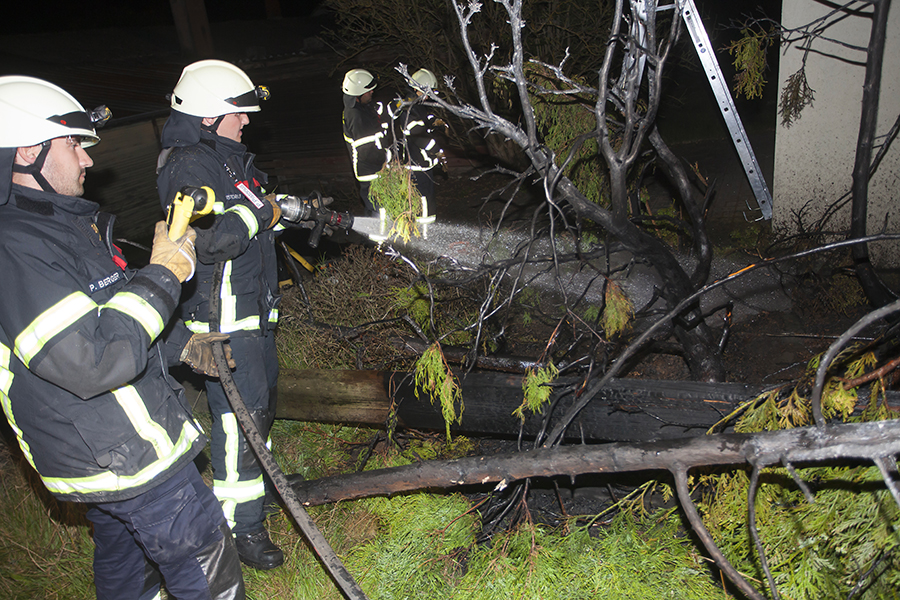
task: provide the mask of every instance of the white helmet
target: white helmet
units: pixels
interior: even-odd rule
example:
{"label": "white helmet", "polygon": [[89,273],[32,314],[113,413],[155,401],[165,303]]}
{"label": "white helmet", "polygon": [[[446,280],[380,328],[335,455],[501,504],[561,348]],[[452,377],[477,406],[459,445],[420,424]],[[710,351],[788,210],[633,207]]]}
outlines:
{"label": "white helmet", "polygon": [[424,88],[430,88],[436,91],[437,85],[437,77],[429,70],[424,68],[419,70],[411,76],[411,79]]}
{"label": "white helmet", "polygon": [[247,75],[239,68],[227,62],[219,60],[202,60],[186,66],[170,97],[171,108],[176,111],[198,117],[216,117],[231,113],[256,112],[260,111],[259,100],[267,100],[270,94],[265,86],[255,86]]}
{"label": "white helmet", "polygon": [[353,69],[345,74],[342,85],[342,92],[350,96],[361,96],[367,92],[375,89],[377,85],[375,78],[370,72],[364,69]]}
{"label": "white helmet", "polygon": [[89,112],[67,92],[55,85],[40,79],[24,76],[1,76],[0,81],[0,147],[13,148],[33,146],[55,138],[69,136],[82,136],[82,147],[90,147],[99,141],[94,124],[102,125],[112,115],[105,106]]}

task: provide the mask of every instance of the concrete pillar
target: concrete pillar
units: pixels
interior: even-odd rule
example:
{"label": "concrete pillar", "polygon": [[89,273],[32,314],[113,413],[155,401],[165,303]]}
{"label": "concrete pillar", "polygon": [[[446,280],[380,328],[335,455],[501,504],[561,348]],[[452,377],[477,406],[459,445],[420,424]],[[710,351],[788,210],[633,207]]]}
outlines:
{"label": "concrete pillar", "polygon": [[[813,51],[807,55],[806,72],[809,85],[815,92],[813,104],[804,109],[799,119],[789,127],[777,124],[773,186],[774,206],[773,225],[790,233],[797,230],[796,215],[801,213],[805,227],[815,223],[832,204],[850,191],[861,115],[866,54],[872,19],[852,14],[824,32],[823,36],[855,47],[849,47],[820,38],[813,43]],[[888,230],[900,232],[900,140],[897,140],[885,157],[869,186],[868,231],[874,234],[882,229],[886,215],[890,213]],[[877,136],[884,136],[900,114],[900,9],[894,1],[889,17],[879,105]],[[796,28],[833,11],[833,5],[811,0],[783,0],[782,25],[786,28]],[[789,76],[799,70],[805,53],[795,45],[781,54],[779,77],[779,98]],[[900,265],[900,245],[891,243],[871,244],[870,254],[877,265]],[[826,230],[849,230],[849,201],[826,225]],[[864,8],[865,14],[871,14],[871,8]]]}

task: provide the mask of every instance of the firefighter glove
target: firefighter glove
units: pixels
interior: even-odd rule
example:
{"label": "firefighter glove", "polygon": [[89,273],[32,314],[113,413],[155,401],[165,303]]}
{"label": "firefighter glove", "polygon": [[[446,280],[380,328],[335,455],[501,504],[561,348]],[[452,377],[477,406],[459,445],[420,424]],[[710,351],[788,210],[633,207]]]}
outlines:
{"label": "firefighter glove", "polygon": [[226,342],[229,338],[229,334],[215,332],[196,333],[191,336],[181,353],[180,360],[189,366],[194,372],[212,377],[219,377],[217,365],[213,355],[212,344],[216,342],[222,342],[225,356],[230,369],[236,368],[236,364],[232,356],[231,348]]}
{"label": "firefighter glove", "polygon": [[276,199],[272,197],[274,195],[266,195],[265,199],[271,207],[272,211],[272,217],[271,221],[265,229],[269,229],[273,227],[278,223],[281,218],[282,213],[281,208],[278,203]]}
{"label": "firefighter glove", "polygon": [[195,272],[196,256],[194,243],[196,235],[194,229],[188,226],[185,233],[177,240],[173,241],[169,238],[167,225],[165,221],[160,221],[156,225],[151,254],[150,263],[160,265],[169,269],[176,277],[182,283],[190,279]]}
{"label": "firefighter glove", "polygon": [[244,205],[249,207],[258,222],[260,231],[270,229],[276,225],[281,217],[281,209],[276,200],[274,194],[269,194],[261,197],[257,196],[254,201],[245,201]]}
{"label": "firefighter glove", "polygon": [[266,223],[260,217],[260,226],[265,229],[273,228],[283,217],[287,217],[281,203],[286,198],[291,198],[283,194],[277,194],[271,193],[264,196],[264,200],[268,205],[266,208],[267,211],[271,206],[272,214],[272,219],[266,227]]}

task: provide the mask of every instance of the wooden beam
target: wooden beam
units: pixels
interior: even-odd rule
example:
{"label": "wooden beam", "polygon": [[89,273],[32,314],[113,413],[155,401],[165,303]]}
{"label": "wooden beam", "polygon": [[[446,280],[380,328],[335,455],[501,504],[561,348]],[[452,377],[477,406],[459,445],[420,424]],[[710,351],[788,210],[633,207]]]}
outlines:
{"label": "wooden beam", "polygon": [[214,56],[214,47],[208,19],[203,0],[169,0],[182,52],[186,55],[195,58],[207,58]]}
{"label": "wooden beam", "polygon": [[[586,408],[569,429],[568,437],[596,441],[644,441],[700,434],[741,403],[762,391],[760,387],[741,384],[712,384],[696,382],[639,380],[616,380]],[[281,370],[277,418],[323,422],[367,424],[381,427],[385,424],[393,397],[396,403],[399,423],[402,427],[443,431],[445,427],[440,407],[433,405],[425,398],[416,399],[410,374],[397,372],[302,370]],[[471,435],[518,436],[521,421],[511,413],[522,403],[522,375],[514,374],[472,372],[460,380],[464,405],[461,423],[451,425],[451,432]],[[540,431],[543,415],[531,415],[524,421],[525,436],[533,437]],[[570,395],[560,399],[556,414],[562,414],[574,399]],[[574,383],[575,378],[564,378],[559,383]]]}

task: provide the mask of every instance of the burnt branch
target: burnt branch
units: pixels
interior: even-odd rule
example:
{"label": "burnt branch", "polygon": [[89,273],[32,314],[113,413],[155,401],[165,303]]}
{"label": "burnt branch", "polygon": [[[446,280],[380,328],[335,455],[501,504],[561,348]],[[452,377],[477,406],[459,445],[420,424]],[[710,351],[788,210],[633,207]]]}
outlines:
{"label": "burnt branch", "polygon": [[[900,451],[900,421],[883,421],[870,423],[833,425],[826,428],[812,427],[752,434],[720,434],[646,443],[620,443],[542,448],[513,453],[440,461],[428,461],[406,466],[353,473],[309,481],[294,478],[290,484],[304,506],[313,506],[342,501],[431,489],[445,490],[464,485],[493,485],[497,494],[513,485],[515,502],[507,503],[498,519],[521,500],[520,482],[536,477],[568,476],[665,470],[673,474],[680,503],[698,536],[717,565],[748,598],[764,599],[727,560],[713,541],[694,504],[687,485],[687,474],[692,468],[713,466],[739,468],[749,465],[756,472],[765,467],[783,464],[814,466],[825,463],[854,461],[874,463],[881,469],[887,485],[900,507],[900,492],[897,487],[895,457]],[[757,535],[756,542],[764,565],[766,559]],[[756,485],[751,485],[748,501],[751,507]],[[771,581],[774,598],[778,595]]]}
{"label": "burnt branch", "polygon": [[410,465],[340,475],[314,480],[293,480],[292,486],[305,506],[314,506],[341,501],[430,489],[451,489],[456,486],[493,484],[499,489],[528,478],[651,471],[686,471],[696,467],[711,466],[742,468],[749,464],[760,468],[788,462],[796,466],[850,460],[875,463],[900,453],[900,420],[853,424],[837,424],[826,428],[806,427],[780,431],[749,434],[719,434],[643,443],[618,443],[541,448],[519,452],[439,461],[426,461]]}

